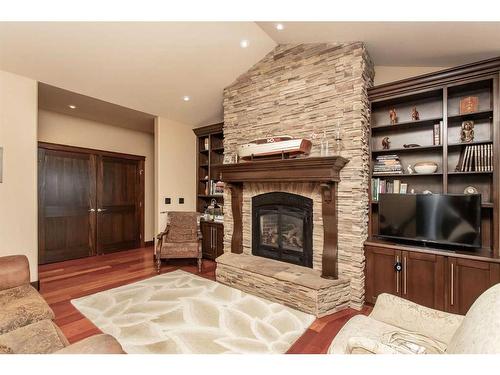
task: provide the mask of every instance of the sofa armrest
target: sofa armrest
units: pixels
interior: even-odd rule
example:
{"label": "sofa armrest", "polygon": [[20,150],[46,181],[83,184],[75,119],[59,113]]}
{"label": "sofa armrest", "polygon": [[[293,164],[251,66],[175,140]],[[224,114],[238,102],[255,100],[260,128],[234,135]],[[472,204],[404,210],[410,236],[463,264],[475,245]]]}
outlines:
{"label": "sofa armrest", "polygon": [[389,294],[383,293],[378,296],[376,303],[370,317],[382,322],[392,325],[411,332],[415,332],[431,338],[444,344],[448,345],[453,335],[463,321],[464,317],[462,316],[428,308],[405,299]]}
{"label": "sofa armrest", "polygon": [[0,257],[0,290],[4,290],[16,287],[30,283],[30,278],[29,263],[27,257],[23,255],[15,255],[11,256]]}
{"label": "sofa armrest", "polygon": [[347,354],[402,354],[402,353],[387,345],[379,341],[374,340],[366,337],[350,337],[347,342],[347,346],[346,350]]}
{"label": "sofa armrest", "polygon": [[125,354],[121,346],[118,342],[113,336],[105,334],[100,334],[85,339],[78,342],[70,345],[60,350],[55,352],[54,354]]}

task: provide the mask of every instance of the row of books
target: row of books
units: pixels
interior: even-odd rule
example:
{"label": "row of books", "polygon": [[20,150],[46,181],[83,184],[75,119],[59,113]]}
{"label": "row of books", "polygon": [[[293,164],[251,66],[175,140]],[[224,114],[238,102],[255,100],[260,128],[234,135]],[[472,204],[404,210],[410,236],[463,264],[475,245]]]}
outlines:
{"label": "row of books", "polygon": [[488,172],[493,170],[493,149],[492,144],[484,144],[482,145],[469,145],[462,149],[458,163],[456,169],[457,172],[469,172],[473,171],[480,172]]}
{"label": "row of books", "polygon": [[224,193],[224,183],[220,181],[211,180],[206,183],[205,192],[206,195],[223,195]]}
{"label": "row of books", "polygon": [[379,195],[385,193],[406,194],[408,187],[407,183],[401,183],[401,181],[396,179],[391,182],[378,178],[372,178],[371,182],[372,194],[372,200],[378,201]]}
{"label": "row of books", "polygon": [[399,158],[395,153],[390,155],[381,155],[377,156],[374,166],[373,175],[397,174],[403,174],[403,168]]}

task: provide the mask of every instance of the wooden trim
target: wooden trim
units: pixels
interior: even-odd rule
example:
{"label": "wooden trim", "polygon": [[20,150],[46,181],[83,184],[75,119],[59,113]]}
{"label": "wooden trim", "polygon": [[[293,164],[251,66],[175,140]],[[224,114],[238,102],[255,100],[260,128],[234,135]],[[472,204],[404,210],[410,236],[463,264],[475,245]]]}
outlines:
{"label": "wooden trim", "polygon": [[140,188],[139,194],[136,195],[136,203],[139,207],[138,213],[139,231],[139,242],[141,248],[145,247],[145,186],[145,160],[139,160],[138,163],[138,177],[137,175],[139,190]]}
{"label": "wooden trim", "polygon": [[233,184],[230,186],[231,192],[231,200],[233,220],[233,230],[231,244],[231,252],[234,253],[239,254],[243,253],[243,232],[242,234],[243,228],[242,212],[243,210],[243,184]]}
{"label": "wooden trim", "polygon": [[493,213],[493,256],[500,259],[500,214],[499,216],[500,204],[499,198],[500,192],[500,152],[497,151],[500,144],[500,74],[499,72],[493,80],[493,123],[492,121],[493,132],[492,136],[494,153],[493,158],[493,185],[492,189]]}
{"label": "wooden trim", "polygon": [[41,281],[38,280],[30,282],[30,285],[34,288],[39,291],[40,289],[40,282]]}
{"label": "wooden trim", "polygon": [[193,129],[193,131],[198,137],[203,136],[208,136],[212,133],[218,133],[223,131],[223,122],[219,123],[218,123],[201,127]]}
{"label": "wooden trim", "polygon": [[330,279],[338,279],[338,224],[336,198],[336,183],[321,184],[322,208],[322,213],[324,233],[322,263],[322,277]]}
{"label": "wooden trim", "polygon": [[498,72],[500,69],[500,57],[490,59],[463,65],[413,77],[372,87],[368,89],[369,100],[372,101],[376,99],[387,97],[391,95],[401,94],[414,92],[418,90],[424,90],[429,88],[442,86],[458,80],[470,79]]}
{"label": "wooden trim", "polygon": [[299,159],[270,160],[262,161],[256,161],[233,164],[225,164],[219,167],[218,169],[221,181],[232,183],[237,182],[239,183],[246,182],[340,182],[340,171],[349,160],[338,156],[331,157],[311,157]]}
{"label": "wooden trim", "polygon": [[66,145],[44,142],[38,142],[38,147],[49,150],[62,151],[74,152],[79,153],[92,154],[111,157],[115,157],[124,159],[139,160],[145,160],[146,158],[145,156],[135,155],[102,150],[86,148],[82,147]]}

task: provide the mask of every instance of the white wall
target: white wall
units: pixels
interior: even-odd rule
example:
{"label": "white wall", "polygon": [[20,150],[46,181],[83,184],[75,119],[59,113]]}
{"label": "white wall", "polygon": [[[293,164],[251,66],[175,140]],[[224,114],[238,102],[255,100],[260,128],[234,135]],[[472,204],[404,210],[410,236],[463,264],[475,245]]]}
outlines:
{"label": "white wall", "polygon": [[[155,121],[155,175],[156,179],[155,184],[156,189],[155,193],[156,199],[156,231],[159,232],[164,229],[165,223],[165,216],[159,212],[164,211],[196,211],[196,202],[195,198],[196,190],[196,137],[190,126],[161,117]],[[170,197],[172,202],[169,206],[164,203],[165,197]],[[178,197],[182,197],[186,200],[184,204],[178,204]]]}
{"label": "white wall", "polygon": [[0,147],[3,147],[3,181],[0,185],[0,256],[19,254],[25,254],[29,259],[31,275],[31,281],[36,281],[38,277],[37,198],[37,81],[6,72],[0,70]]}
{"label": "white wall", "polygon": [[38,139],[41,141],[75,146],[145,156],[145,231],[144,235],[145,241],[151,241],[155,234],[154,225],[154,136],[150,134],[70,116],[40,109],[38,113]]}
{"label": "white wall", "polygon": [[374,85],[378,85],[412,77],[423,74],[434,72],[439,70],[446,69],[446,67],[430,67],[408,66],[375,66],[375,72]]}

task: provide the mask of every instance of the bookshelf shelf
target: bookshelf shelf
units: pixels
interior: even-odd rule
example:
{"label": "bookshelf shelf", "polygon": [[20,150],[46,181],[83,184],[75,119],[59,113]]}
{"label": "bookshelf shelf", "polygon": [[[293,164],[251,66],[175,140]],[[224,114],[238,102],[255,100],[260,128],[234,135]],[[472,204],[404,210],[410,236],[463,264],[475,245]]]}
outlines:
{"label": "bookshelf shelf", "polygon": [[471,145],[478,145],[487,144],[491,144],[494,142],[491,140],[485,140],[483,141],[476,141],[465,143],[466,142],[460,143],[448,143],[448,148],[454,148],[463,147]]}
{"label": "bookshelf shelf", "polygon": [[493,174],[493,171],[472,171],[464,172],[456,171],[452,171],[447,173],[450,175],[479,175],[483,174],[487,175],[489,174]]}
{"label": "bookshelf shelf", "polygon": [[419,127],[433,126],[437,122],[442,121],[442,117],[434,117],[432,118],[428,118],[426,119],[409,121],[399,122],[393,125],[389,124],[374,126],[371,127],[372,131],[395,131],[421,126]]}
{"label": "bookshelf shelf", "polygon": [[468,120],[474,120],[484,118],[489,118],[493,116],[493,112],[492,108],[487,110],[483,110],[465,114],[460,114],[452,115],[448,116],[448,120],[454,122],[454,125],[460,125],[459,121]]}
{"label": "bookshelf shelf", "polygon": [[381,175],[373,174],[372,177],[377,178],[382,178],[380,179],[387,178],[393,178],[420,177],[430,177],[428,176],[442,177],[443,173],[439,172],[435,172],[437,173],[423,173],[403,174],[387,174]]}
{"label": "bookshelf shelf", "polygon": [[394,153],[421,152],[419,151],[438,150],[440,149],[444,146],[440,145],[429,145],[427,146],[423,146],[404,148],[394,148],[386,150],[374,150],[373,149],[372,154],[377,155],[389,154]]}

